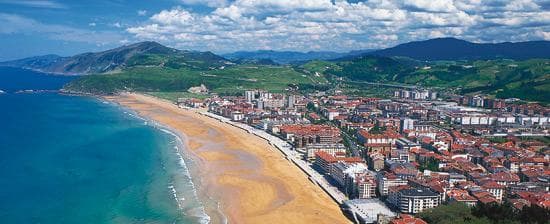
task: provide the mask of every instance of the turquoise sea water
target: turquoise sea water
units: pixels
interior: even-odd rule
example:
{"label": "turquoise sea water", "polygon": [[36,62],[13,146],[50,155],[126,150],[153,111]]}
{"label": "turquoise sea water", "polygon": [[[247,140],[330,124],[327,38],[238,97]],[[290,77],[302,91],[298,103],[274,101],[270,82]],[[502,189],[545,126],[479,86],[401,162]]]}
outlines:
{"label": "turquoise sea water", "polygon": [[[55,93],[21,94],[13,93],[20,89],[57,89],[69,78],[44,76],[36,73],[17,69],[0,68],[0,89],[10,93],[0,95],[0,223],[198,223],[208,220],[196,195],[184,161],[177,152],[177,142],[174,136],[152,126],[116,105],[88,97],[59,95]],[[184,160],[188,164],[192,161]]]}

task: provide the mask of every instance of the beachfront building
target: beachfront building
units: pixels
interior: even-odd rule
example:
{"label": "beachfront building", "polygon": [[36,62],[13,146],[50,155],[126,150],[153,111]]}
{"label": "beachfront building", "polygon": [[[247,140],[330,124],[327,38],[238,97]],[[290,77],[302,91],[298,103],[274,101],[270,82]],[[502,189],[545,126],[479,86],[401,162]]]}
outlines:
{"label": "beachfront building", "polygon": [[387,196],[389,192],[389,188],[394,186],[398,186],[407,185],[408,181],[404,179],[400,178],[396,175],[392,173],[384,171],[377,173],[377,181],[379,194],[382,196]]}
{"label": "beachfront building", "polygon": [[231,120],[234,121],[242,121],[244,118],[244,114],[242,112],[238,111],[233,111],[231,114]]}
{"label": "beachfront building", "polygon": [[[352,191],[355,189],[353,186],[356,182],[355,178],[362,175],[367,174],[371,175],[369,170],[365,163],[348,163],[340,161],[334,164],[333,165],[330,175],[340,186],[347,191]],[[347,192],[349,196],[352,192]]]}
{"label": "beachfront building", "polygon": [[396,207],[401,213],[416,214],[428,209],[436,207],[440,204],[441,200],[440,194],[428,188],[418,187],[420,188],[408,188],[391,191],[388,197],[388,201]]}
{"label": "beachfront building", "polygon": [[341,142],[340,130],[336,127],[331,126],[327,125],[282,125],[280,128],[280,132],[284,138],[293,143],[296,148],[304,148],[308,145],[313,144],[332,144]]}
{"label": "beachfront building", "polygon": [[322,174],[326,174],[330,175],[333,171],[333,165],[339,162],[352,163],[361,163],[363,162],[362,158],[358,157],[346,157],[345,154],[340,154],[338,153],[334,155],[332,155],[326,152],[320,151],[315,153],[315,160],[314,164],[322,171]]}
{"label": "beachfront building", "polygon": [[337,143],[331,143],[329,144],[310,144],[306,146],[306,159],[309,161],[314,161],[315,159],[315,153],[321,151],[325,152],[329,154],[334,155],[341,153],[346,153],[346,148],[343,144]]}

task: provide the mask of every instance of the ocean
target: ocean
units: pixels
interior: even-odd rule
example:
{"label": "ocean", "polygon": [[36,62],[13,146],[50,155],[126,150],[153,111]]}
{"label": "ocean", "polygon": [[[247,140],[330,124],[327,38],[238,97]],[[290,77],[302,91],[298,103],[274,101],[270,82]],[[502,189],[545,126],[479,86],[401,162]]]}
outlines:
{"label": "ocean", "polygon": [[48,92],[32,93],[15,93],[19,90],[51,90],[60,88],[74,77],[48,75],[26,70],[0,67],[0,90],[7,92],[0,95],[0,223],[7,223],[145,223],[205,223],[210,219],[205,213],[201,202],[198,198],[188,169],[194,162],[178,152],[178,147],[182,147],[178,139],[168,131],[151,126],[151,123],[114,104],[93,97],[71,96]]}

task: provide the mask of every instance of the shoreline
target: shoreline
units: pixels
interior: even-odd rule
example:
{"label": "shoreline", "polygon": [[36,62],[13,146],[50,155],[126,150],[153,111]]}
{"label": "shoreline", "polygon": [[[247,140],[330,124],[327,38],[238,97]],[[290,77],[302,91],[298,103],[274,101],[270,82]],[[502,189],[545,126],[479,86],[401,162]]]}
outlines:
{"label": "shoreline", "polygon": [[[207,206],[205,200],[209,200],[199,196],[200,187],[197,187],[196,178],[199,178],[195,175],[191,174],[193,168],[187,163],[186,159],[192,162],[196,162],[195,160],[199,159],[197,155],[194,155],[192,151],[188,149],[188,136],[166,125],[144,116],[140,115],[138,112],[119,103],[108,99],[103,96],[94,96],[103,101],[112,103],[126,112],[131,116],[144,121],[147,125],[167,134],[174,138],[176,151],[180,164],[186,171],[185,175],[190,179],[193,190],[193,195],[199,204],[198,208],[200,208],[202,214],[192,216],[197,218],[200,223],[212,223],[213,219],[217,223],[227,223],[227,218],[221,209],[217,205],[216,216],[214,217],[206,212]],[[171,189],[174,195],[174,199],[178,206],[178,210],[183,210],[182,205],[175,186],[171,185]]]}
{"label": "shoreline", "polygon": [[[306,175],[302,172],[276,148],[261,137],[194,111],[181,109],[169,101],[141,94],[125,93],[117,96],[100,97],[136,112],[140,116],[152,121],[173,132],[179,137],[186,146],[186,151],[198,157],[197,166],[199,178],[198,178],[199,192],[206,192],[203,196],[219,202],[218,206],[226,216],[229,223],[313,223],[350,223],[338,206],[321,188],[310,181]],[[221,220],[212,220],[213,224],[226,222]]]}

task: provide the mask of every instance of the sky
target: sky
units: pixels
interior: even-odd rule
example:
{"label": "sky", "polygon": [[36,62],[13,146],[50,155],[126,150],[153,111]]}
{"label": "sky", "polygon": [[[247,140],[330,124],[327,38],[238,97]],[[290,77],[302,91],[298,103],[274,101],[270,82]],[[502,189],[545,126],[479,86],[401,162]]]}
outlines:
{"label": "sky", "polygon": [[550,40],[550,0],[80,0],[76,1],[48,0],[0,0],[0,61],[49,54],[67,56],[85,52],[104,50],[141,41],[150,40],[180,49],[225,53],[242,50],[344,51],[390,47],[402,43],[441,37],[454,37],[474,42],[514,42],[534,40]]}

